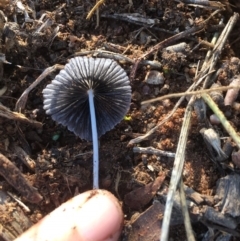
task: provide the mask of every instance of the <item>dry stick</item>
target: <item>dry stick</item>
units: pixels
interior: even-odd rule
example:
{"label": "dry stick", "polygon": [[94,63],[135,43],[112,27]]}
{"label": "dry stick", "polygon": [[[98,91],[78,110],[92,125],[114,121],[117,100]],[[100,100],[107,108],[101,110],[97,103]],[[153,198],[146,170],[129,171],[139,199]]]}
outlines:
{"label": "dry stick", "polygon": [[[91,50],[89,51],[77,52],[69,57],[83,56],[91,54],[94,57],[110,58],[123,63],[135,64],[135,61],[126,56],[122,54],[116,53],[110,51],[102,50]],[[162,67],[162,65],[157,61],[146,60],[142,60],[139,64],[144,66],[148,66],[147,65],[155,69],[161,69]]]}
{"label": "dry stick", "polygon": [[[99,26],[100,19],[99,14],[99,7],[97,7],[96,12],[96,28],[95,26],[96,30]],[[105,2],[103,1],[105,0],[100,0],[98,3],[98,0],[96,0],[96,4],[101,3]]]}
{"label": "dry stick", "polygon": [[225,91],[229,89],[240,89],[240,86],[220,86],[222,87],[218,87],[209,89],[205,89],[194,91],[185,92],[177,93],[170,94],[155,98],[141,102],[141,105],[148,104],[153,102],[160,101],[166,99],[175,98],[185,96],[195,95],[207,93],[215,91]]}
{"label": "dry stick", "polygon": [[87,51],[77,52],[70,56],[71,57],[81,56],[92,55],[93,57],[97,57],[110,58],[116,60],[116,61],[120,61],[132,64],[134,64],[134,60],[131,59],[121,54],[99,49],[100,50],[93,50]]}
{"label": "dry stick", "polygon": [[25,90],[18,100],[15,107],[16,110],[20,111],[25,109],[26,104],[28,97],[28,95],[30,92],[32,90],[48,75],[56,70],[63,69],[64,67],[64,66],[57,64],[56,65],[46,68],[40,76]]}
{"label": "dry stick", "polygon": [[[222,52],[224,46],[229,36],[229,35],[237,21],[239,17],[239,15],[238,13],[234,13],[232,17],[229,20],[226,26],[223,30],[217,41],[215,46],[213,50],[212,51],[212,56],[208,63],[209,66],[209,62],[211,63],[209,68],[209,72],[210,71],[214,69],[219,58]],[[211,76],[209,75],[205,80],[203,87],[204,88],[206,88],[209,84],[209,83]]]}
{"label": "dry stick", "polygon": [[123,21],[140,26],[142,26],[142,28],[146,28],[147,30],[147,28],[148,27],[153,31],[155,32],[158,31],[173,35],[177,33],[176,32],[167,30],[165,29],[153,26],[147,26],[146,25],[145,23],[141,22],[135,21],[131,19],[126,16],[119,14],[101,14],[102,19],[103,18],[114,19],[118,21]]}
{"label": "dry stick", "polygon": [[214,101],[212,99],[207,93],[204,93],[201,95],[204,100],[207,104],[217,116],[219,119],[221,123],[225,129],[229,134],[235,142],[240,150],[240,138],[239,136],[230,124],[222,112],[218,107]]}
{"label": "dry stick", "polygon": [[191,222],[187,205],[186,198],[185,194],[183,181],[181,177],[181,179],[179,185],[180,203],[181,201],[182,212],[184,219],[185,230],[187,235],[187,240],[190,241],[195,241],[195,239],[192,228],[191,223]]}
{"label": "dry stick", "polygon": [[[204,70],[205,69],[210,58],[212,54],[212,51],[214,47],[211,49],[212,50],[208,50],[207,54],[206,54],[204,62],[201,68],[201,70]],[[211,42],[211,45],[212,43],[215,47],[216,41],[217,43],[217,39],[219,36],[219,32],[215,32]],[[219,24],[219,25],[222,24],[223,20],[221,20]]]}
{"label": "dry stick", "polygon": [[[219,3],[216,1],[206,1],[202,0],[204,1],[200,0],[201,1],[192,0],[192,3],[194,3],[199,2],[196,4],[192,4],[190,3],[191,1],[187,1],[188,3],[187,5],[192,7],[199,8],[203,8],[209,10],[219,9],[220,10],[225,10],[224,5],[220,3]],[[208,6],[207,6],[204,4],[202,3],[208,3]],[[185,3],[187,2],[185,1],[184,1]]]}
{"label": "dry stick", "polygon": [[189,103],[186,109],[184,117],[181,131],[177,148],[176,155],[174,162],[171,178],[166,203],[164,214],[164,216],[161,231],[162,229],[162,232],[160,236],[160,240],[163,241],[167,241],[168,239],[169,227],[171,215],[173,204],[174,195],[176,191],[179,181],[181,177],[184,163],[185,155],[185,151],[187,140],[188,132],[190,127],[191,117],[192,110],[193,108],[190,102]]}
{"label": "dry stick", "polygon": [[96,4],[94,6],[89,12],[86,18],[87,20],[91,18],[94,12],[99,9],[99,7],[106,1],[104,0],[100,0],[98,1],[96,0]]}
{"label": "dry stick", "polygon": [[29,206],[27,206],[17,198],[11,193],[8,191],[7,192],[7,193],[11,198],[17,202],[20,207],[22,207],[25,212],[29,213],[32,211],[27,207]]}
{"label": "dry stick", "polygon": [[141,147],[134,147],[133,150],[134,153],[142,153],[156,155],[164,156],[169,157],[175,157],[175,153],[164,151],[151,147],[145,147],[147,148]]}
{"label": "dry stick", "polygon": [[0,105],[0,116],[13,120],[22,122],[33,125],[34,126],[37,128],[41,128],[42,127],[42,123],[40,123],[40,122],[29,119],[24,115],[20,113],[16,112],[13,112],[1,104]]}

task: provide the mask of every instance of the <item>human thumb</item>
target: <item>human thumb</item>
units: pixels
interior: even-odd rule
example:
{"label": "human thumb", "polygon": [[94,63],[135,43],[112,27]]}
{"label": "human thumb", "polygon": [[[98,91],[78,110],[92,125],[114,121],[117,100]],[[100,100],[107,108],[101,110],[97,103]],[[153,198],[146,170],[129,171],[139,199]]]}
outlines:
{"label": "human thumb", "polygon": [[14,241],[41,241],[45,240],[58,241],[117,241],[121,232],[123,221],[123,214],[118,200],[109,192],[105,190],[91,190],[77,196],[63,204],[32,227]]}

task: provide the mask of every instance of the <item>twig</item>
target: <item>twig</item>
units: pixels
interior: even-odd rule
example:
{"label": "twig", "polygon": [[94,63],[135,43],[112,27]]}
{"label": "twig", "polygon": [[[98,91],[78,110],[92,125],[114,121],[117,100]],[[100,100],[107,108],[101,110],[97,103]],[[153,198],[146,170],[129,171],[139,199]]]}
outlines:
{"label": "twig", "polygon": [[25,212],[30,213],[31,211],[28,206],[27,206],[12,194],[9,192],[6,193],[19,204],[19,206],[23,208]]}
{"label": "twig", "polygon": [[[204,70],[206,67],[211,55],[212,55],[212,51],[214,47],[211,49],[212,50],[208,50],[207,54],[206,54],[204,62],[201,68],[201,70]],[[216,41],[217,43],[217,39],[219,36],[219,32],[215,32],[211,42],[211,45],[212,43],[215,47]],[[223,19],[222,18],[219,24],[219,25],[223,23]]]}
{"label": "twig", "polygon": [[170,157],[175,157],[175,153],[164,151],[157,149],[156,149],[152,147],[145,147],[147,148],[141,147],[134,147],[133,150],[134,153],[141,153],[150,154],[163,156]]}
{"label": "twig", "polygon": [[229,89],[240,89],[240,86],[222,86],[220,87],[212,88],[208,89],[204,89],[196,91],[192,91],[186,92],[176,93],[170,94],[155,98],[141,102],[142,105],[147,104],[154,102],[159,101],[166,99],[175,98],[185,96],[195,95],[207,93],[215,91],[225,91]]}
{"label": "twig", "polygon": [[184,118],[180,135],[174,163],[169,187],[164,215],[162,226],[162,232],[160,238],[161,241],[167,241],[168,239],[169,227],[171,214],[173,205],[174,195],[181,177],[185,158],[185,151],[187,140],[188,133],[190,126],[191,117],[192,109],[193,109],[191,103],[189,102],[185,112]]}
{"label": "twig", "polygon": [[37,128],[41,128],[42,127],[42,123],[39,122],[34,120],[29,119],[24,115],[20,113],[16,112],[13,112],[1,104],[0,105],[0,116],[13,120],[22,122],[33,125],[34,126]]}
{"label": "twig", "polygon": [[64,66],[57,64],[56,65],[46,68],[42,74],[25,90],[18,100],[16,104],[15,109],[19,111],[20,113],[20,111],[25,109],[26,104],[28,97],[28,95],[31,91],[32,90],[48,75],[56,70],[63,69],[64,67]]}
{"label": "twig", "polygon": [[104,0],[100,0],[98,1],[96,0],[96,4],[94,6],[89,12],[86,18],[87,20],[91,18],[94,12],[98,10],[101,5],[106,1]]}
{"label": "twig", "polygon": [[143,26],[145,28],[149,28],[153,31],[157,31],[167,33],[173,35],[176,33],[172,31],[171,31],[161,28],[148,25],[143,22],[133,21],[135,20],[131,19],[126,16],[118,14],[101,14],[102,19],[103,18],[107,18],[119,20],[131,23],[136,25]]}
{"label": "twig", "polygon": [[36,165],[35,161],[31,159],[29,155],[19,146],[15,143],[12,143],[10,146],[10,150],[13,151],[14,155],[15,155],[19,158],[20,158],[23,163],[30,169],[33,171],[35,170],[36,166]]}
{"label": "twig", "polygon": [[[221,54],[229,35],[237,21],[239,17],[239,15],[238,13],[234,13],[234,14],[229,20],[227,24],[223,30],[217,41],[213,50],[212,51],[212,56],[208,62],[208,66],[209,71],[213,70],[214,69],[219,58]],[[204,88],[208,87],[211,76],[209,75],[205,80],[203,87]]]}
{"label": "twig", "polygon": [[189,0],[184,0],[180,1],[178,0],[174,0],[177,2],[182,2],[190,6],[199,7],[209,9],[219,9],[224,10],[224,5],[222,3],[215,1],[201,0],[203,1]]}
{"label": "twig", "polygon": [[[91,50],[89,51],[77,52],[69,57],[83,56],[90,55],[90,53],[93,57],[97,57],[108,58],[113,59],[122,63],[136,64],[134,63],[137,62],[127,57],[122,54],[116,53],[110,51],[102,50]],[[162,67],[162,66],[159,62],[155,61],[147,60],[142,60],[139,64],[144,66],[148,66],[147,65],[155,69],[161,69]]]}
{"label": "twig", "polygon": [[190,218],[188,209],[186,199],[185,193],[184,186],[182,178],[181,177],[179,188],[180,198],[182,210],[182,212],[184,220],[185,229],[187,236],[187,240],[190,241],[195,241],[195,239],[192,228]]}

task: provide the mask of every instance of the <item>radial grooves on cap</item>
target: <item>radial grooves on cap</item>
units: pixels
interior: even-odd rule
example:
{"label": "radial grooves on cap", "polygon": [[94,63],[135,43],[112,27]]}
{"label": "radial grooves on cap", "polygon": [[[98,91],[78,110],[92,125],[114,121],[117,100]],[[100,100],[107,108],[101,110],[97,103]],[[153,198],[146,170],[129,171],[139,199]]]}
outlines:
{"label": "radial grooves on cap", "polygon": [[129,80],[123,68],[117,64],[114,60],[101,58],[76,57],[70,60],[51,83],[47,85],[43,91],[44,101],[44,108],[47,114],[51,115],[54,120],[63,125],[68,127],[68,129],[83,139],[88,140],[92,140],[90,113],[87,93],[88,89],[92,88],[94,92],[94,101],[97,123],[97,129],[99,137],[111,129],[122,120],[123,116],[127,113],[131,99],[131,89]]}

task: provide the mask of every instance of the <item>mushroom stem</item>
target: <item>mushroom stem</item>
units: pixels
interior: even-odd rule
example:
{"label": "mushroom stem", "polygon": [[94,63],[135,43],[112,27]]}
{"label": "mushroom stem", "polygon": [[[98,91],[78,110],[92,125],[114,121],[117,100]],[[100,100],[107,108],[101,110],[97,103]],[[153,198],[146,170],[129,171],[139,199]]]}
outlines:
{"label": "mushroom stem", "polygon": [[88,91],[89,103],[90,112],[91,122],[92,133],[93,151],[93,189],[99,189],[99,156],[98,141],[98,137],[96,121],[95,109],[94,102],[94,94],[93,89],[89,89]]}

